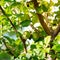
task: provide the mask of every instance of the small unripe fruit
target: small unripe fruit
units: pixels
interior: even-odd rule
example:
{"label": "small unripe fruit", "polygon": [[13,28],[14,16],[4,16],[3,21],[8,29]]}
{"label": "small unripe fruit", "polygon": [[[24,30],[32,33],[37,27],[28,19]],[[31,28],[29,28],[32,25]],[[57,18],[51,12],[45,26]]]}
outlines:
{"label": "small unripe fruit", "polygon": [[23,38],[28,39],[30,36],[30,32],[29,31],[25,31],[23,34]]}
{"label": "small unripe fruit", "polygon": [[34,41],[37,41],[39,38],[39,34],[37,32],[33,32],[32,37]]}

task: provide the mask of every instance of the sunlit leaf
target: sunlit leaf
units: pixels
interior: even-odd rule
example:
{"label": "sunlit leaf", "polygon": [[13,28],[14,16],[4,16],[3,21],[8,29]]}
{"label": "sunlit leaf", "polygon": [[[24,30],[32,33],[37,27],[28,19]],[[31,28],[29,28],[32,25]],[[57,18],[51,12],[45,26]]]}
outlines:
{"label": "sunlit leaf", "polygon": [[16,40],[15,43],[17,45],[21,44],[20,43],[20,40]]}
{"label": "sunlit leaf", "polygon": [[44,38],[44,42],[46,45],[47,46],[48,46],[51,39],[51,36],[48,36]]}
{"label": "sunlit leaf", "polygon": [[60,44],[56,44],[58,45],[55,45],[51,48],[54,50],[58,52],[60,51]]}

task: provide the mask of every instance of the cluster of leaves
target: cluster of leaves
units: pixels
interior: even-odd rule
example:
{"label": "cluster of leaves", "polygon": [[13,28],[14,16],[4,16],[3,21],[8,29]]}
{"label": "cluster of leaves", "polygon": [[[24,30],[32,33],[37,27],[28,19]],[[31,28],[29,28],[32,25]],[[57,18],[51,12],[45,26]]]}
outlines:
{"label": "cluster of leaves", "polygon": [[[52,37],[47,34],[46,33],[42,27],[39,21],[39,19],[37,15],[38,13],[41,14],[48,13],[48,17],[54,17],[54,19],[48,18],[49,21],[51,25],[53,30],[54,30],[60,21],[60,2],[59,0],[57,1],[59,2],[55,3],[52,1],[48,2],[44,0],[37,0],[39,4],[39,5],[36,9],[35,11],[34,5],[32,1],[22,0],[0,0],[0,6],[2,6],[6,14],[4,16],[4,12],[3,14],[0,8],[0,60],[15,60],[13,59],[20,60],[45,60],[47,59],[46,54],[51,54],[52,59],[53,58],[57,57],[55,58],[59,60],[60,58],[60,34],[57,35],[53,42],[52,41],[53,47],[51,49],[55,51],[55,54],[51,53],[50,50],[50,45],[49,45],[51,38]],[[25,40],[27,41],[25,41],[27,52],[28,53],[25,53],[24,46],[24,45],[21,38],[19,37],[21,37]],[[54,7],[58,7],[58,11],[56,11],[52,12],[52,10]],[[8,17],[10,19],[14,26],[12,26],[9,20],[8,21]],[[15,31],[14,27],[15,25],[15,27],[18,32]],[[34,26],[37,24],[39,24],[39,26]],[[45,21],[45,18],[44,19]]]}

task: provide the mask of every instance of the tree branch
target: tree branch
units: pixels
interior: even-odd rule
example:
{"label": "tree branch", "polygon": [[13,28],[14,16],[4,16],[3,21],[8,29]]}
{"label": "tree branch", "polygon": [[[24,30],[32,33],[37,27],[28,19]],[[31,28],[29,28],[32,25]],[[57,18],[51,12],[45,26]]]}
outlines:
{"label": "tree branch", "polygon": [[[16,28],[10,19],[7,15],[2,7],[0,5],[0,8],[2,12],[6,17],[7,18],[14,29],[17,34],[18,32]],[[26,52],[27,52],[26,46],[25,42],[26,40],[22,38],[20,34],[19,33],[19,37],[20,37],[22,41]]]}
{"label": "tree branch", "polygon": [[59,23],[55,31],[54,32],[54,36],[55,38],[60,31],[60,23]]}
{"label": "tree branch", "polygon": [[5,12],[1,6],[0,7],[0,8],[2,12],[6,17],[9,21],[13,28],[14,28],[15,32],[17,32],[17,31],[11,20],[10,20]]}
{"label": "tree branch", "polygon": [[37,13],[37,14],[39,18],[39,20],[46,33],[49,35],[52,35],[51,31],[45,22],[44,23],[43,16],[42,15]]}
{"label": "tree branch", "polygon": [[[58,25],[57,29],[54,31],[48,27],[44,20],[44,18],[42,14],[39,14],[37,13],[39,20],[46,33],[49,35],[51,35],[52,39],[50,40],[53,40],[57,35],[60,31],[60,22]],[[38,6],[38,4],[37,0],[32,0],[32,1],[34,4],[34,5],[35,10]]]}
{"label": "tree branch", "polygon": [[15,49],[13,47],[13,50],[12,47],[6,44],[5,39],[2,38],[2,40],[5,46],[8,50],[11,49],[12,49],[12,51],[9,51],[9,52],[12,56]]}
{"label": "tree branch", "polygon": [[[40,14],[37,13],[39,20],[39,21],[47,34],[50,35],[52,35],[52,32],[51,31],[45,22],[43,18],[43,16],[44,15]],[[37,0],[32,0],[32,1],[34,4],[34,5],[35,10],[38,6],[38,4]]]}
{"label": "tree branch", "polygon": [[35,28],[31,23],[30,25],[32,28],[33,29],[37,32],[41,32],[39,30]]}

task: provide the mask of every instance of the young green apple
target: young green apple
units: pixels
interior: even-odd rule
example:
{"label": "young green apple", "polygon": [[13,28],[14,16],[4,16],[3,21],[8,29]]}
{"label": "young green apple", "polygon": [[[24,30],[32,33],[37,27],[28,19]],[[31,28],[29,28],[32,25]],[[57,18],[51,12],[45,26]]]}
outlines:
{"label": "young green apple", "polygon": [[30,36],[30,32],[29,31],[25,31],[23,34],[23,38],[26,39],[28,39]]}
{"label": "young green apple", "polygon": [[33,32],[32,37],[34,41],[37,41],[38,40],[40,35],[36,32]]}

